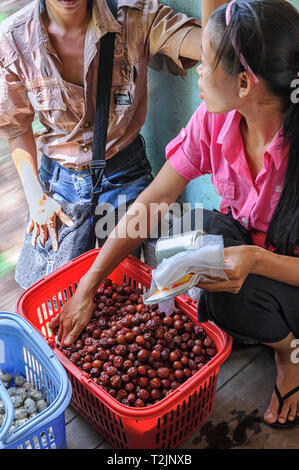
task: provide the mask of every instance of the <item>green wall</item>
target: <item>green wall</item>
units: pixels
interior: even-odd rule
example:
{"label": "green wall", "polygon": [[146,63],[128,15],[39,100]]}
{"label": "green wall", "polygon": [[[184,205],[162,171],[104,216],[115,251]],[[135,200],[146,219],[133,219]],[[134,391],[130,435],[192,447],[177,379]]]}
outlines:
{"label": "green wall", "polygon": [[[149,68],[148,79],[148,110],[147,119],[142,131],[147,143],[147,147],[148,155],[152,165],[154,174],[156,174],[165,162],[165,147],[170,140],[172,140],[187,123],[193,113],[200,103],[199,94],[197,83],[198,78],[195,69],[188,71],[186,77],[174,76],[169,73],[163,58],[160,56],[155,58]],[[181,198],[185,202],[201,202],[206,209],[218,208],[220,200],[214,189],[209,175],[205,175],[189,183]],[[201,18],[201,0],[161,0],[161,2],[169,5],[176,11],[181,11],[190,16]],[[291,3],[299,10],[299,0],[294,0],[289,3]]]}

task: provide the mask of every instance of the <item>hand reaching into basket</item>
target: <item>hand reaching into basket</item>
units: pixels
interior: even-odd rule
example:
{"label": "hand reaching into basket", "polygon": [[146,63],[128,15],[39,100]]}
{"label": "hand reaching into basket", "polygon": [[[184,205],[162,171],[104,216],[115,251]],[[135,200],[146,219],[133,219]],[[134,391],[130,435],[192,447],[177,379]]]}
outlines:
{"label": "hand reaching into basket", "polygon": [[84,277],[83,277],[80,282],[74,296],[65,304],[60,312],[50,323],[50,328],[57,337],[58,342],[63,346],[68,346],[74,342],[90,321],[95,305],[93,301],[94,297],[93,293],[89,292],[89,288],[85,286]]}

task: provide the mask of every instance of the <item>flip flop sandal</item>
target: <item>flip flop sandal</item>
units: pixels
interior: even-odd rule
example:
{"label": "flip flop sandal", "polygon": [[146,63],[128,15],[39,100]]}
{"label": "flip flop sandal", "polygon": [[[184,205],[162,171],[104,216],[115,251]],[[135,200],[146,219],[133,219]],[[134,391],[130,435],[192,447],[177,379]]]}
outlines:
{"label": "flip flop sandal", "polygon": [[[290,391],[282,397],[276,385],[276,383],[274,389],[274,390],[276,394],[279,401],[279,410],[278,415],[281,411],[284,403],[287,398],[288,398],[299,391],[299,386],[296,387]],[[299,416],[296,416],[294,420],[292,421],[288,420],[284,423],[280,423],[277,421],[274,423],[269,423],[265,422],[265,424],[267,424],[270,426],[278,428],[291,428],[295,426],[299,425]]]}

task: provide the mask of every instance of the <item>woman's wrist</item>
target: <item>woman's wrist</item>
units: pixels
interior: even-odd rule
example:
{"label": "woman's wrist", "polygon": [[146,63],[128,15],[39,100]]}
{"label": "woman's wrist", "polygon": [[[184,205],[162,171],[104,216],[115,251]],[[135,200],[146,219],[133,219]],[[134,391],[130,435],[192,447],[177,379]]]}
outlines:
{"label": "woman's wrist", "polygon": [[47,200],[47,195],[43,192],[42,188],[35,188],[35,190],[30,192],[30,194],[28,194],[28,190],[26,193],[26,190],[24,191],[27,199],[28,205],[30,207],[35,207],[36,205],[43,206],[45,201]]}
{"label": "woman's wrist", "polygon": [[95,275],[90,269],[81,279],[79,285],[81,293],[82,292],[84,292],[84,295],[91,296],[89,297],[94,297],[98,290],[101,284],[104,280],[103,276]]}
{"label": "woman's wrist", "polygon": [[251,268],[250,273],[253,274],[259,274],[260,268],[263,261],[265,252],[266,251],[264,248],[254,245],[249,245],[247,246],[248,250],[248,256],[250,257],[251,261]]}

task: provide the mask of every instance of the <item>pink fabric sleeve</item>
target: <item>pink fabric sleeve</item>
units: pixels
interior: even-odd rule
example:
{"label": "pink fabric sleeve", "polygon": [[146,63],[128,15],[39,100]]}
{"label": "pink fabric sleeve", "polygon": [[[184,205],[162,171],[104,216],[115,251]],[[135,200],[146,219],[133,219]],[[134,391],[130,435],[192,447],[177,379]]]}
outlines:
{"label": "pink fabric sleeve", "polygon": [[166,147],[166,157],[171,165],[180,175],[189,180],[193,180],[202,175],[212,172],[211,167],[209,137],[207,137],[207,119],[205,119],[208,113],[203,102],[194,113],[186,127],[181,130],[178,136],[169,143]]}

